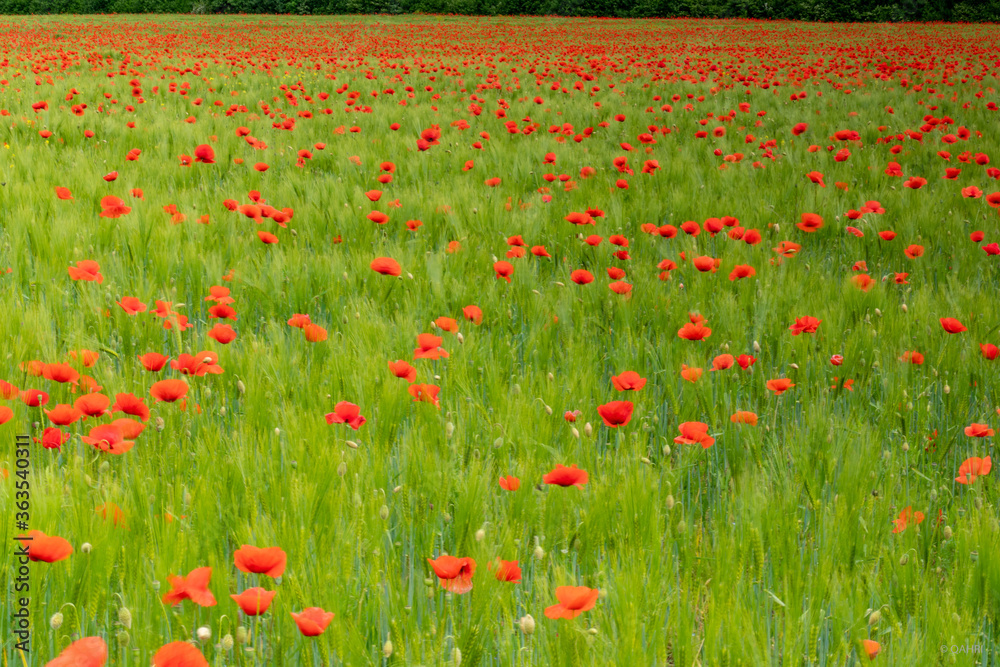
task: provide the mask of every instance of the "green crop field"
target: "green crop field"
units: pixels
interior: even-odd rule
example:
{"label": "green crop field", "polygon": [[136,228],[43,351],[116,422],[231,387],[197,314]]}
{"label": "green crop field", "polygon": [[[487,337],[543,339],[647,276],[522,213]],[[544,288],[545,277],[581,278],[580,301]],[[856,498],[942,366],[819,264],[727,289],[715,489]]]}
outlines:
{"label": "green crop field", "polygon": [[833,25],[752,21],[433,17],[0,17],[0,457],[2,666],[622,665],[677,666],[996,665],[1000,656],[1000,518],[990,459],[1000,415],[1000,110],[1000,28],[988,25]]}

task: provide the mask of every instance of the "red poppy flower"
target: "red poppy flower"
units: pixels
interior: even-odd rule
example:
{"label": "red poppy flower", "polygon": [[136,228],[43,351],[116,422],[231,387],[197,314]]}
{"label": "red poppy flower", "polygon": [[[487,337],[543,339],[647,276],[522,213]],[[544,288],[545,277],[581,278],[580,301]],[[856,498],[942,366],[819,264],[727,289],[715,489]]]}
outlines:
{"label": "red poppy flower", "polygon": [[245,590],[238,595],[231,594],[230,596],[239,606],[243,613],[249,616],[256,616],[264,614],[269,607],[277,591],[268,591],[260,587],[254,587]]}
{"label": "red poppy flower", "polygon": [[175,605],[186,599],[204,607],[217,605],[216,599],[208,587],[212,572],[212,567],[202,567],[191,571],[186,577],[171,575],[167,578],[172,588],[163,597],[163,603],[169,605]]}
{"label": "red poppy flower", "polygon": [[365,417],[360,415],[360,410],[359,406],[345,401],[340,401],[335,407],[334,412],[325,415],[326,422],[329,424],[338,424],[345,423],[357,431],[367,421]]}
{"label": "red poppy flower", "polygon": [[86,637],[73,642],[62,651],[58,657],[48,662],[45,667],[103,667],[106,663],[108,656],[108,646],[101,637]]}
{"label": "red poppy flower", "polygon": [[[34,441],[40,444],[46,449],[61,449],[61,446],[70,440],[70,434],[62,432],[59,428],[52,427],[48,427],[44,430],[41,439],[35,438]],[[9,408],[0,405],[0,425],[6,421],[2,416],[5,410],[12,415]]]}
{"label": "red poppy flower", "polygon": [[439,386],[427,384],[411,384],[408,390],[410,395],[414,397],[414,402],[427,402],[431,403],[440,410],[440,403],[438,395],[440,390]]}
{"label": "red poppy flower", "polygon": [[305,339],[309,342],[313,343],[322,342],[328,339],[328,333],[326,329],[315,323],[309,323],[302,327],[302,328]]}
{"label": "red poppy flower", "polygon": [[802,333],[816,333],[819,324],[823,321],[811,316],[807,316],[805,317],[797,318],[795,322],[789,328],[793,336],[797,336]]}
{"label": "red poppy flower", "polygon": [[925,516],[921,511],[913,512],[912,506],[908,506],[900,512],[899,516],[895,521],[895,527],[892,532],[897,533],[903,532],[909,525],[917,525],[923,522]]}
{"label": "red poppy flower", "polygon": [[679,425],[679,430],[681,435],[674,438],[675,444],[699,444],[705,449],[709,448],[715,443],[715,439],[708,435],[708,425],[701,422],[684,422]]}
{"label": "red poppy flower", "polygon": [[281,577],[284,573],[287,561],[287,554],[279,547],[259,548],[244,544],[234,554],[235,567],[245,573],[263,574],[273,578]]}
{"label": "red poppy flower", "polygon": [[969,437],[994,437],[995,431],[984,424],[973,423],[969,426],[967,426],[964,430],[965,435]]}
{"label": "red poppy flower", "polygon": [[520,485],[520,479],[509,475],[504,477],[499,478],[499,484],[502,489],[509,491],[515,491],[519,489]]}
{"label": "red poppy flower", "polygon": [[582,269],[577,269],[572,272],[570,276],[571,281],[579,285],[585,285],[594,281],[594,276],[589,271]]}
{"label": "red poppy flower", "polygon": [[424,359],[437,360],[441,358],[446,358],[450,355],[447,351],[440,347],[443,339],[439,336],[427,333],[418,334],[417,341],[418,347],[414,351],[414,359]]}
{"label": "red poppy flower", "polygon": [[592,589],[585,587],[562,586],[555,589],[558,604],[547,607],[544,612],[547,618],[554,619],[573,619],[585,611],[592,609],[595,605],[600,593],[598,589]]}
{"label": "red poppy flower", "polygon": [[746,424],[753,426],[757,425],[758,421],[758,417],[757,414],[749,411],[738,411],[730,417],[731,422]]}
{"label": "red poppy flower", "polygon": [[511,281],[510,277],[513,273],[515,267],[508,262],[502,260],[494,263],[494,269],[496,274],[496,278],[506,280],[509,284]]}
{"label": "red poppy flower", "polygon": [[24,536],[14,538],[21,540],[23,545],[27,547],[29,560],[35,562],[54,563],[68,558],[73,552],[73,548],[69,542],[62,537],[54,536],[49,536],[38,530],[32,530]]}
{"label": "red poppy flower", "polygon": [[775,396],[779,396],[790,388],[796,386],[788,378],[776,379],[768,380],[766,384],[768,390],[772,391]]}
{"label": "red poppy flower", "polygon": [[801,216],[801,221],[796,226],[803,231],[808,232],[814,232],[823,227],[823,221],[822,217],[814,213],[803,213]]}
{"label": "red poppy flower", "polygon": [[166,364],[170,357],[155,352],[151,352],[143,355],[139,355],[138,357],[143,366],[147,371],[154,372],[159,372]]}
{"label": "red poppy flower", "polygon": [[483,318],[483,312],[477,305],[470,305],[463,308],[463,316],[475,325],[481,325]]}
{"label": "red poppy flower", "polygon": [[551,485],[557,485],[563,487],[576,486],[581,488],[587,484],[589,480],[589,476],[586,471],[578,469],[576,464],[566,467],[558,463],[553,470],[543,476],[543,483]]}
{"label": "red poppy flower", "polygon": [[983,357],[988,360],[995,360],[1000,354],[1000,349],[996,345],[990,344],[980,344],[981,352]]}
{"label": "red poppy flower", "polygon": [[621,391],[633,390],[636,391],[640,390],[646,385],[647,379],[641,377],[634,371],[626,371],[618,376],[612,376],[612,383],[616,390]]}
{"label": "red poppy flower", "polygon": [[730,354],[724,354],[716,356],[713,360],[711,371],[727,370],[733,366],[735,362],[735,358]]}
{"label": "red poppy flower", "polygon": [[205,334],[221,344],[228,344],[237,338],[237,333],[229,324],[217,324]]}
{"label": "red poppy flower", "polygon": [[71,192],[68,188],[58,186],[54,188],[58,199],[63,200],[70,200],[74,199]]}
{"label": "red poppy flower", "polygon": [[176,641],[165,645],[153,656],[153,667],[209,667],[209,663],[198,648],[186,641]]}
{"label": "red poppy flower", "polygon": [[522,579],[522,574],[518,561],[507,561],[497,558],[496,580],[503,582],[516,583],[521,583]]}
{"label": "red poppy flower", "polygon": [[123,454],[131,450],[135,445],[134,441],[125,440],[124,435],[120,427],[110,424],[95,427],[91,429],[88,436],[81,436],[81,439],[84,443],[89,444],[107,453],[119,455]]}
{"label": "red poppy flower", "polygon": [[627,425],[631,419],[634,407],[632,402],[628,401],[613,401],[606,404],[598,406],[597,410],[606,426],[612,428]]}
{"label": "red poppy flower", "polygon": [[703,340],[711,335],[711,330],[702,323],[695,323],[689,322],[684,324],[678,332],[678,337],[686,340],[697,341]]}
{"label": "red poppy flower", "polygon": [[99,284],[103,283],[103,277],[100,273],[100,266],[96,261],[90,260],[78,261],[76,266],[72,266],[68,267],[68,272],[71,279],[75,281],[93,281]]}
{"label": "red poppy flower", "polygon": [[967,331],[967,329],[958,319],[948,317],[946,318],[940,318],[940,323],[943,329],[950,334],[954,334]]}
{"label": "red poppy flower", "polygon": [[326,629],[334,617],[334,612],[326,612],[320,607],[305,608],[301,613],[290,613],[303,636],[310,637],[321,635]]}
{"label": "red poppy flower", "polygon": [[406,361],[400,360],[388,363],[390,371],[398,378],[404,379],[411,383],[415,381],[417,373],[416,369]]}
{"label": "red poppy flower", "polygon": [[473,586],[472,580],[476,567],[476,561],[469,557],[460,558],[447,555],[443,555],[434,560],[427,559],[438,578],[442,588],[456,594],[463,594],[472,590]]}
{"label": "red poppy flower", "polygon": [[378,257],[371,262],[370,267],[372,270],[383,275],[396,276],[401,275],[401,266],[396,260],[386,257]]}
{"label": "red poppy flower", "polygon": [[174,402],[182,398],[187,394],[189,387],[185,381],[178,379],[169,379],[157,382],[150,388],[150,395],[158,401],[165,402]]}
{"label": "red poppy flower", "polygon": [[988,456],[984,458],[974,457],[968,458],[961,464],[958,477],[954,480],[961,484],[966,485],[974,483],[977,477],[989,475],[992,467],[991,457]]}

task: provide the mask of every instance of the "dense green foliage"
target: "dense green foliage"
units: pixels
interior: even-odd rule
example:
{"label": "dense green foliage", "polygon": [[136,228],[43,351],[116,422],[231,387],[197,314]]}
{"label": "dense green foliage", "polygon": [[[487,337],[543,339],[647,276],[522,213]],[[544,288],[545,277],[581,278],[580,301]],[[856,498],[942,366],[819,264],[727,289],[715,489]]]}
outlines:
{"label": "dense green foliage", "polygon": [[592,0],[0,0],[0,14],[195,13],[290,14],[393,14],[426,13],[470,15],[529,15],[600,16],[622,18],[657,17],[707,17],[849,22],[957,21],[973,22],[1000,21],[1000,0]]}

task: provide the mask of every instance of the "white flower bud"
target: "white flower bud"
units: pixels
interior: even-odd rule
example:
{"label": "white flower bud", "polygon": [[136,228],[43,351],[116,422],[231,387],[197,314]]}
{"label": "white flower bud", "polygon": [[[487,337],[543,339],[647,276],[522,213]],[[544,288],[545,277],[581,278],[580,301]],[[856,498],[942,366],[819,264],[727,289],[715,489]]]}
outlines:
{"label": "white flower bud", "polygon": [[579,440],[581,436],[579,430],[575,427],[571,427],[571,432],[574,437]]}
{"label": "white flower bud", "polygon": [[391,641],[387,639],[382,648],[384,658],[388,659],[392,656],[393,652],[393,645]]}
{"label": "white flower bud", "polygon": [[226,634],[221,641],[221,646],[224,651],[229,651],[233,649],[234,643],[234,639],[232,634]]}
{"label": "white flower bud", "polygon": [[450,439],[454,435],[455,425],[450,421],[446,423],[445,432],[446,438]]}
{"label": "white flower bud", "polygon": [[485,537],[485,530],[481,528],[475,532],[475,538],[477,542],[481,542]]}
{"label": "white flower bud", "polygon": [[589,438],[593,435],[593,429],[592,425],[588,422],[587,422],[584,427],[584,435]]}
{"label": "white flower bud", "polygon": [[533,556],[538,560],[542,560],[546,556],[544,549],[540,545],[536,545],[536,546],[533,552]]}
{"label": "white flower bud", "polygon": [[56,612],[50,619],[50,627],[54,630],[58,630],[62,626],[64,619],[62,612]]}
{"label": "white flower bud", "polygon": [[212,633],[210,628],[206,626],[202,626],[196,631],[196,635],[199,642],[203,644],[207,643],[211,638]]}
{"label": "white flower bud", "polygon": [[390,514],[389,509],[386,504],[381,506],[379,513],[380,517],[384,520],[388,520]]}
{"label": "white flower bud", "polygon": [[456,335],[457,340],[459,344],[464,344],[464,339],[465,341],[463,334],[459,332]]}
{"label": "white flower bud", "polygon": [[119,608],[118,616],[119,622],[128,629],[131,629],[132,623],[132,616],[129,609],[125,607]]}
{"label": "white flower bud", "polygon": [[246,390],[245,384],[240,380],[238,380],[236,384],[238,390],[241,395],[245,394]]}
{"label": "white flower bud", "polygon": [[675,501],[672,495],[668,495],[665,502],[668,511],[673,509],[674,505],[675,505]]}
{"label": "white flower bud", "polygon": [[92,549],[92,545],[86,542],[81,545],[80,549],[82,553],[87,554],[91,553]]}
{"label": "white flower bud", "polygon": [[532,635],[535,630],[535,621],[533,617],[529,614],[522,617],[519,621],[519,627],[522,632],[526,635]]}

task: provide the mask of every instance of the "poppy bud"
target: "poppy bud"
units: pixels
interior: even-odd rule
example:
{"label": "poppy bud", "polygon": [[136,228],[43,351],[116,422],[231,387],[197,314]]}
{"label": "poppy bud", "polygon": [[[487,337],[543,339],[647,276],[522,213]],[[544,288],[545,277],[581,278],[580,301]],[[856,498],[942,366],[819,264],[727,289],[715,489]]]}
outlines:
{"label": "poppy bud", "polygon": [[797,364],[793,363],[789,365],[789,367],[795,370],[798,370],[799,368]]}
{"label": "poppy bud", "polygon": [[191,506],[190,505],[192,501],[192,497],[189,491],[185,490],[183,498],[184,505],[189,506]]}
{"label": "poppy bud", "polygon": [[593,429],[592,425],[588,422],[587,422],[584,427],[584,435],[589,438],[593,435]]}
{"label": "poppy bud", "polygon": [[498,437],[494,440],[493,444],[495,448],[500,448],[503,444],[503,439],[502,437]]}
{"label": "poppy bud", "polygon": [[677,527],[677,531],[682,534],[686,532],[686,527],[687,529],[686,523],[683,519],[678,523]]}
{"label": "poppy bud", "polygon": [[445,434],[447,439],[452,438],[455,428],[454,424],[450,421],[445,424]]}
{"label": "poppy bud", "polygon": [[131,629],[132,621],[132,616],[129,609],[123,607],[119,609],[118,616],[119,622],[124,626],[129,629]]}
{"label": "poppy bud", "polygon": [[515,384],[512,388],[511,393],[516,396],[520,394],[521,390],[521,389],[519,384]]}
{"label": "poppy bud", "polygon": [[128,632],[123,629],[118,632],[116,636],[117,641],[120,647],[127,647],[130,642],[130,636]]}
{"label": "poppy bud", "polygon": [[908,310],[907,304],[903,303],[901,306],[902,311],[907,314]]}
{"label": "poppy bud", "polygon": [[901,566],[903,566],[907,565],[909,558],[909,557],[908,553],[904,553],[901,557],[899,562]]}
{"label": "poppy bud", "polygon": [[665,501],[666,506],[668,511],[673,509],[674,505],[675,505],[675,501],[672,495],[673,494],[669,495],[668,495]]}
{"label": "poppy bud", "polygon": [[755,354],[759,354],[761,352],[761,348],[758,342],[755,340],[753,343],[753,349]]}
{"label": "poppy bud", "polygon": [[397,493],[403,489],[402,485],[399,485],[395,487],[394,486],[393,493]]}
{"label": "poppy bud", "polygon": [[545,410],[548,415],[552,415],[553,413],[553,411],[551,407],[547,405],[545,405]]}
{"label": "poppy bud", "polygon": [[107,473],[110,468],[110,464],[109,462],[105,460],[99,465],[99,472],[103,474]]}
{"label": "poppy bud", "polygon": [[526,635],[532,635],[535,630],[535,619],[529,614],[520,619],[518,625],[521,631]]}
{"label": "poppy bud", "polygon": [[89,475],[85,474],[84,476],[84,480],[85,482],[88,486],[92,486],[93,484],[93,480]]}
{"label": "poppy bud", "polygon": [[158,432],[162,432],[165,427],[165,423],[162,417],[157,416],[155,423],[155,427]]}
{"label": "poppy bud", "polygon": [[221,406],[223,407],[220,407],[219,412],[220,416],[225,416],[227,411],[225,406]]}
{"label": "poppy bud", "polygon": [[540,545],[536,545],[536,546],[533,552],[533,556],[538,560],[544,559],[545,555],[545,551]]}
{"label": "poppy bud", "polygon": [[776,223],[775,223],[773,227],[773,230],[776,234],[780,232],[780,225]]}
{"label": "poppy bud", "polygon": [[342,477],[346,474],[347,470],[346,462],[342,461],[339,465],[337,469],[337,474]]}
{"label": "poppy bud", "polygon": [[150,583],[154,591],[158,591],[160,588],[160,583],[158,580],[154,580]]}
{"label": "poppy bud", "polygon": [[668,443],[663,448],[663,455],[666,456],[670,456],[672,451]]}
{"label": "poppy bud", "polygon": [[211,636],[211,629],[206,626],[202,626],[196,631],[196,635],[199,642],[203,644],[210,640]]}
{"label": "poppy bud", "polygon": [[869,625],[876,625],[880,621],[881,617],[880,613],[877,609],[870,614],[868,621]]}
{"label": "poppy bud", "polygon": [[58,612],[50,618],[50,627],[54,630],[58,630],[62,626],[64,618],[62,613]]}
{"label": "poppy bud", "polygon": [[639,460],[643,463],[648,465],[652,465],[652,463],[650,459],[644,456]]}
{"label": "poppy bud", "polygon": [[481,542],[485,537],[485,530],[481,528],[481,529],[477,530],[474,536],[477,542]]}
{"label": "poppy bud", "polygon": [[234,643],[234,637],[230,634],[226,634],[221,641],[221,646],[224,651],[229,651],[233,649]]}
{"label": "poppy bud", "polygon": [[455,647],[452,652],[452,660],[455,666],[457,667],[461,664],[462,656],[460,649],[457,647]]}
{"label": "poppy bud", "polygon": [[953,535],[953,530],[951,526],[946,525],[944,529],[943,530],[943,535],[944,539],[951,539]]}
{"label": "poppy bud", "polygon": [[571,427],[571,432],[574,437],[579,440],[580,438],[580,434],[577,428],[575,427]]}
{"label": "poppy bud", "polygon": [[92,545],[89,543],[84,542],[81,546],[81,552],[85,554],[89,554],[92,550]]}
{"label": "poppy bud", "polygon": [[241,644],[246,644],[249,639],[249,632],[247,628],[243,626],[237,626],[236,633],[235,637],[237,642]]}
{"label": "poppy bud", "polygon": [[379,512],[380,517],[384,520],[387,520],[389,516],[389,509],[386,505],[382,505]]}
{"label": "poppy bud", "polygon": [[592,635],[597,635],[599,631],[595,628],[590,628],[589,630],[588,628],[588,633]]}
{"label": "poppy bud", "polygon": [[943,390],[946,395],[949,394],[950,394],[950,386],[946,384],[945,383]]}
{"label": "poppy bud", "polygon": [[880,318],[882,317],[882,313],[880,309],[876,308],[875,307],[874,313],[875,311],[876,316]]}
{"label": "poppy bud", "polygon": [[456,336],[457,340],[458,340],[459,344],[464,344],[464,336],[460,333],[459,332]]}
{"label": "poppy bud", "polygon": [[236,386],[238,390],[241,395],[245,394],[246,390],[246,388],[244,384],[241,380],[237,380]]}
{"label": "poppy bud", "polygon": [[355,442],[350,440],[348,440],[344,443],[348,446],[353,449],[358,449],[359,445]]}
{"label": "poppy bud", "polygon": [[391,641],[387,639],[382,648],[384,658],[388,659],[392,656],[393,652],[393,645]]}
{"label": "poppy bud", "polygon": [[[908,452],[910,448],[908,442],[906,442],[904,441],[902,448],[904,452]],[[908,404],[911,405],[912,407],[912,404]]]}

